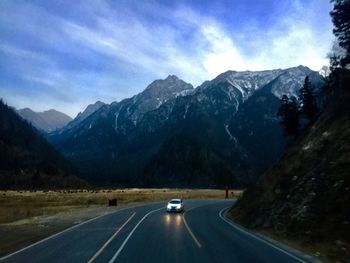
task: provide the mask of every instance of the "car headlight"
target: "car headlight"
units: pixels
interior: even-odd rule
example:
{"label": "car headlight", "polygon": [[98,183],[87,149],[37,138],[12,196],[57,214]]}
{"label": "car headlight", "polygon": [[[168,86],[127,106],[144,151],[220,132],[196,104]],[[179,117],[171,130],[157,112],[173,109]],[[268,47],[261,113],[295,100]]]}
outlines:
{"label": "car headlight", "polygon": [[167,206],[167,209],[170,209],[171,207],[171,205],[169,203]]}

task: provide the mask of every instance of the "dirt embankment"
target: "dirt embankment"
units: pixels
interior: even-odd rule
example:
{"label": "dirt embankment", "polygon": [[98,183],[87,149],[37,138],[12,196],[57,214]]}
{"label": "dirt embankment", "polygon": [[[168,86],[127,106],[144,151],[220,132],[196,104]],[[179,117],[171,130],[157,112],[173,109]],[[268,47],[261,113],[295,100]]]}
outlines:
{"label": "dirt embankment", "polygon": [[306,248],[315,255],[327,262],[350,262],[350,178],[350,90],[350,73],[341,78],[344,89],[321,114],[318,119],[289,146],[282,158],[265,173],[253,186],[246,190],[242,198],[230,212],[231,217],[236,221],[241,224],[259,231],[264,231],[283,240],[288,240],[302,248]]}

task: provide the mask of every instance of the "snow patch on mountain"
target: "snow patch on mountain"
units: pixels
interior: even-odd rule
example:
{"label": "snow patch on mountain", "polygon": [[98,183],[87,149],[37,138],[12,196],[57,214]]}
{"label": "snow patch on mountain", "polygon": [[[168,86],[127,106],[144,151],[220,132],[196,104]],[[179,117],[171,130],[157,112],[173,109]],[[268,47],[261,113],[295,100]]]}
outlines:
{"label": "snow patch on mountain", "polygon": [[189,104],[186,104],[185,109],[184,116],[183,114],[183,119],[185,119],[188,112],[189,106]]}
{"label": "snow patch on mountain", "polygon": [[248,90],[252,86],[251,83],[237,80],[235,79],[227,78],[227,81],[241,93],[243,101],[245,101],[248,97],[248,92],[246,90],[247,88],[244,88],[241,86],[242,84],[248,86]]}
{"label": "snow patch on mountain", "polygon": [[115,127],[114,128],[117,133],[118,129],[118,120],[120,111],[119,111],[115,113]]}
{"label": "snow patch on mountain", "polygon": [[228,124],[224,124],[224,126],[225,130],[229,137],[230,141],[233,141],[236,145],[237,143],[237,139],[233,136],[229,130],[229,126]]}
{"label": "snow patch on mountain", "polygon": [[181,96],[185,96],[193,94],[195,90],[193,89],[185,89],[187,90],[183,90],[178,92],[174,92],[173,95],[176,99],[178,97]]}

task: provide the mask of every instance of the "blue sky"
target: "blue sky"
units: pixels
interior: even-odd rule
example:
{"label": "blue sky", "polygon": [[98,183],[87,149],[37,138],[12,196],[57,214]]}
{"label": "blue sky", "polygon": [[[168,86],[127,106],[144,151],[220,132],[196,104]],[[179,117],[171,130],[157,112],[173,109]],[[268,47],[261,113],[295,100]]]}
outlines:
{"label": "blue sky", "polygon": [[327,54],[333,44],[332,25],[329,13],[331,6],[328,0],[250,0],[212,1],[120,0],[116,1],[100,0],[86,0],[24,1],[0,0],[0,95],[8,104],[17,108],[29,107],[37,111],[53,108],[74,116],[89,104],[99,100],[106,102],[119,101],[140,92],[152,81],[174,74],[195,86],[228,70],[257,70],[292,67],[302,64],[316,70],[328,64]]}

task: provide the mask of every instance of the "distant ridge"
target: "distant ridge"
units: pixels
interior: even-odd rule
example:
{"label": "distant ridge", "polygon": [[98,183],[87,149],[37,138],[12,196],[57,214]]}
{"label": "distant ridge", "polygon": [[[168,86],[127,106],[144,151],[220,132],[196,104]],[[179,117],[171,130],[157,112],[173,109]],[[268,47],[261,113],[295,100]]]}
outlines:
{"label": "distant ridge", "polygon": [[18,114],[29,122],[40,131],[49,132],[50,132],[54,131],[63,127],[72,120],[72,118],[65,114],[61,112],[51,109],[47,111],[40,112],[36,112],[32,110],[29,108],[25,108],[23,109],[17,110]]}

